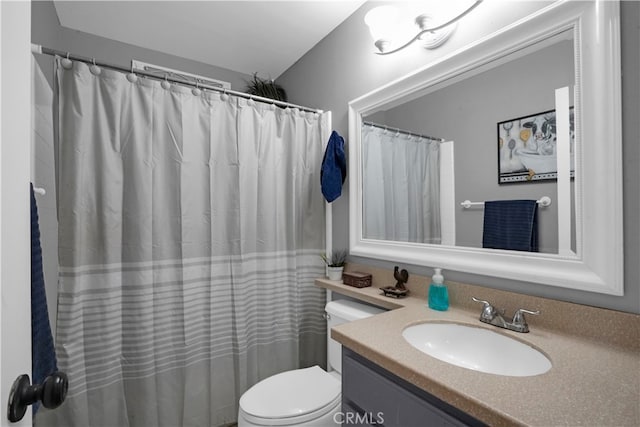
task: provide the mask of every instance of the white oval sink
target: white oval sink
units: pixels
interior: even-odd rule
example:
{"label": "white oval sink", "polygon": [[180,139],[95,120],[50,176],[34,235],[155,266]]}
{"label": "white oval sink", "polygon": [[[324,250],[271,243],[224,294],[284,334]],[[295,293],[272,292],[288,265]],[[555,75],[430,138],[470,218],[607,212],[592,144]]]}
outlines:
{"label": "white oval sink", "polygon": [[519,341],[487,329],[452,323],[424,323],[408,327],[402,333],[405,340],[415,348],[442,361],[472,370],[499,375],[520,377],[538,375],[547,372],[552,366],[550,361],[544,354],[530,346]]}

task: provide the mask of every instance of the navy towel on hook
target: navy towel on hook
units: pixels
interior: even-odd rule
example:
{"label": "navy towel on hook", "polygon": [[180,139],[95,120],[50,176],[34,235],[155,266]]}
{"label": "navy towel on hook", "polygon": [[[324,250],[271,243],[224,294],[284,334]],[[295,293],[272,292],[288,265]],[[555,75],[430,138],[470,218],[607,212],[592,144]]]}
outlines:
{"label": "navy towel on hook", "polygon": [[487,248],[538,252],[537,200],[500,200],[498,201],[485,201],[484,208],[483,248]]}
{"label": "navy towel on hook", "polygon": [[338,198],[341,194],[342,186],[346,178],[347,168],[346,159],[344,149],[344,140],[336,131],[332,131],[330,138],[327,145],[322,164],[321,171],[321,184],[322,192],[327,202],[331,202]]}
{"label": "navy towel on hook", "polygon": [[[45,378],[57,370],[57,364],[52,334],[50,327],[43,272],[42,253],[38,217],[38,212],[32,183],[30,189],[31,223],[31,319],[32,341],[32,384],[42,384]],[[36,403],[33,407],[34,415],[40,405]]]}

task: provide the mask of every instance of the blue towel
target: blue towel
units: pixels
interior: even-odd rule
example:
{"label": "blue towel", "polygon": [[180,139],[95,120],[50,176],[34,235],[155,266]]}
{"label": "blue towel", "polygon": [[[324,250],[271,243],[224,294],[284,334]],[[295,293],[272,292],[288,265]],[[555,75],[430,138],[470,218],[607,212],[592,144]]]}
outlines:
{"label": "blue towel", "polygon": [[327,202],[331,202],[338,198],[341,194],[342,186],[346,178],[347,168],[346,159],[344,149],[344,139],[335,131],[333,131],[328,142],[324,156],[321,169],[321,184],[322,192]]}
{"label": "blue towel", "polygon": [[[31,318],[32,340],[32,384],[42,384],[45,378],[57,370],[57,363],[49,320],[42,263],[42,252],[40,242],[40,234],[38,220],[38,212],[32,184],[30,189],[31,223]],[[34,415],[40,405],[34,403],[33,407]]]}
{"label": "blue towel", "polygon": [[483,247],[487,248],[537,252],[538,248],[537,200],[501,200],[499,201],[488,201],[484,203]]}

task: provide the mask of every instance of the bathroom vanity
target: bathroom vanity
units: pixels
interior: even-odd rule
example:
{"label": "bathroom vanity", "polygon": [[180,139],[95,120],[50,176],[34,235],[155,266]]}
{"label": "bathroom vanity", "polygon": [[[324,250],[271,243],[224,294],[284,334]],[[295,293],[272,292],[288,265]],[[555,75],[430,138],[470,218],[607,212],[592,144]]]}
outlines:
{"label": "bathroom vanity", "polygon": [[347,348],[343,348],[343,357],[342,361],[343,373],[342,408],[345,418],[349,417],[355,422],[347,424],[364,425],[374,425],[379,424],[390,427],[416,426],[420,425],[439,426],[484,426],[485,424],[425,391],[382,368]]}
{"label": "bathroom vanity", "polygon": [[[373,287],[358,289],[324,279],[316,280],[316,285],[340,294],[390,309],[385,313],[334,328],[330,331],[331,337],[343,344],[343,411],[370,415],[367,425],[376,425],[376,414],[383,411],[384,425],[425,425],[424,420],[433,419],[435,424],[456,425],[561,425],[640,426],[640,316],[474,286],[448,282],[452,304],[447,312],[437,312],[426,308],[426,278],[413,277],[410,296],[403,299],[393,299],[382,296],[379,289],[387,280],[381,270],[357,265],[357,270],[374,274]],[[488,329],[529,345],[545,355],[552,363],[551,369],[543,374],[523,377],[488,374],[450,364],[423,353],[412,346],[403,338],[402,333],[409,326],[428,322],[453,323]],[[541,314],[529,319],[530,333],[519,333],[497,328],[479,321],[481,307],[471,300],[472,295],[492,302],[500,308],[506,308],[508,314],[521,307],[540,310]]]}

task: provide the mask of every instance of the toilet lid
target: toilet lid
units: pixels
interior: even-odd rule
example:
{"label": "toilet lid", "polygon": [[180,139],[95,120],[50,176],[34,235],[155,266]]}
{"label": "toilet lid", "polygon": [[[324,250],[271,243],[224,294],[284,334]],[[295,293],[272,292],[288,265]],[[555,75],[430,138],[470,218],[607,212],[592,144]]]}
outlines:
{"label": "toilet lid", "polygon": [[318,366],[308,368],[288,371],[270,377],[256,384],[243,394],[240,400],[240,407],[246,413],[252,416],[262,418],[286,418],[297,417],[317,411],[332,404],[340,398],[341,384],[339,380],[322,369]]}

